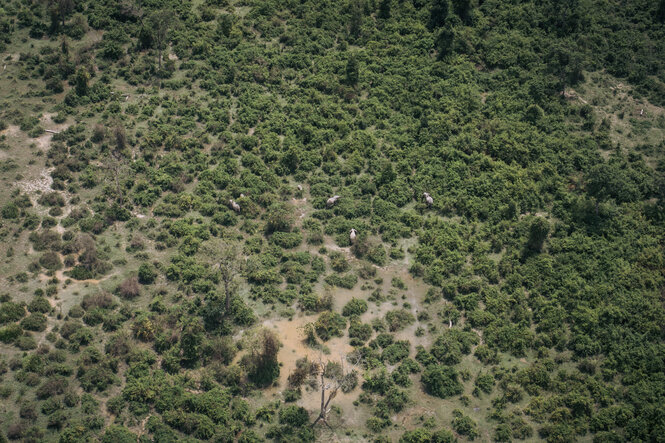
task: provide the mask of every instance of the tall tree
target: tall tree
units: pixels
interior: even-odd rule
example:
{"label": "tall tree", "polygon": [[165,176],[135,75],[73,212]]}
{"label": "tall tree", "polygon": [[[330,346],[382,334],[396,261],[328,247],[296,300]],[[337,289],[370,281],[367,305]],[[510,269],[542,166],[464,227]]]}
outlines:
{"label": "tall tree", "polygon": [[[74,0],[48,0],[49,11],[51,15],[52,20],[60,21],[63,28],[65,27],[65,23],[67,15],[72,12],[75,6]],[[57,25],[54,27],[57,28]]]}
{"label": "tall tree", "polygon": [[161,70],[162,62],[162,52],[166,47],[171,29],[175,21],[175,16],[171,10],[164,9],[153,12],[148,18],[148,25],[152,31],[154,43],[158,50],[158,61],[159,67]]}
{"label": "tall tree", "polygon": [[353,1],[350,6],[351,12],[349,27],[349,34],[354,38],[358,38],[360,35],[363,22],[363,10],[361,6],[358,1]]}
{"label": "tall tree", "polygon": [[452,0],[452,4],[454,11],[466,25],[469,23],[471,16],[470,17],[471,7],[471,0]]}
{"label": "tall tree", "polygon": [[435,29],[440,27],[444,25],[446,20],[448,16],[449,8],[449,4],[448,0],[434,0],[430,12],[430,16],[429,25],[430,29]]}
{"label": "tall tree", "polygon": [[355,55],[351,55],[347,61],[346,70],[346,80],[347,84],[353,86],[357,85],[359,78],[359,70],[358,61]]}
{"label": "tall tree", "polygon": [[231,307],[231,299],[237,288],[237,278],[240,272],[240,267],[241,263],[240,258],[239,248],[237,244],[223,240],[217,239],[206,244],[202,249],[203,253],[219,274],[221,282],[223,286],[225,303],[225,316],[229,315]]}
{"label": "tall tree", "polygon": [[382,19],[389,19],[391,16],[391,0],[381,0],[379,6],[378,17]]}
{"label": "tall tree", "polygon": [[661,23],[665,23],[665,0],[659,0],[658,5],[655,16],[657,20]]}
{"label": "tall tree", "polygon": [[436,47],[438,51],[438,57],[441,59],[445,58],[453,52],[454,36],[454,32],[450,29],[446,27],[440,28],[440,30],[436,39]]}
{"label": "tall tree", "polygon": [[245,348],[249,351],[241,360],[241,364],[246,368],[249,379],[260,386],[268,386],[278,377],[280,371],[277,356],[281,344],[276,334],[267,328],[262,327],[249,332],[245,340]]}

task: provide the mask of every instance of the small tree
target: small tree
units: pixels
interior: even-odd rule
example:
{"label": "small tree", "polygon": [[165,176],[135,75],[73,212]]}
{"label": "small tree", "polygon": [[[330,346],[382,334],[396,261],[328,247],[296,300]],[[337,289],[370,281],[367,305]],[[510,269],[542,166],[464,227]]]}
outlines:
{"label": "small tree", "polygon": [[89,88],[88,87],[88,83],[90,76],[86,68],[81,66],[77,71],[75,81],[75,91],[78,96],[87,96]]}
{"label": "small tree", "polygon": [[280,345],[279,339],[275,333],[265,328],[258,328],[248,334],[245,344],[248,354],[242,358],[241,363],[246,369],[249,379],[260,386],[268,386],[278,377],[280,371],[277,356]]}
{"label": "small tree", "polygon": [[430,29],[435,29],[440,27],[444,25],[446,20],[448,16],[449,8],[449,4],[448,0],[434,0],[431,7],[430,12],[430,16],[429,25]]}
{"label": "small tree", "polygon": [[52,24],[53,30],[57,30],[57,21],[59,20],[63,28],[65,27],[65,21],[68,14],[75,8],[75,4],[74,0],[48,0],[48,8],[51,15]]}

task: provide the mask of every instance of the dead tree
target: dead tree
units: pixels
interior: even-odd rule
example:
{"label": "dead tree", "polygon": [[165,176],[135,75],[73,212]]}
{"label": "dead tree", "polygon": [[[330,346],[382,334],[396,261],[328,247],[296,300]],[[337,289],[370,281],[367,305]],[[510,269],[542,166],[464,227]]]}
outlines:
{"label": "dead tree", "polygon": [[[329,405],[332,400],[336,397],[339,388],[339,384],[325,384],[325,367],[321,360],[319,365],[321,396],[321,403],[320,412],[316,420],[312,424],[312,428],[320,421],[321,421],[332,430],[331,426],[327,420],[328,413],[330,412]],[[326,398],[326,390],[330,390],[327,401]]]}
{"label": "dead tree", "polygon": [[311,426],[313,427],[320,422],[324,423],[328,428],[333,429],[328,419],[331,408],[330,405],[339,392],[351,392],[357,385],[357,371],[353,370],[349,371],[345,371],[344,364],[345,358],[341,358],[342,364],[332,361],[328,361],[324,363],[321,356],[318,362],[311,362],[306,358],[300,359],[296,364],[296,369],[289,375],[288,379],[289,383],[292,388],[298,388],[308,379],[315,378],[319,383],[321,398],[319,414]]}

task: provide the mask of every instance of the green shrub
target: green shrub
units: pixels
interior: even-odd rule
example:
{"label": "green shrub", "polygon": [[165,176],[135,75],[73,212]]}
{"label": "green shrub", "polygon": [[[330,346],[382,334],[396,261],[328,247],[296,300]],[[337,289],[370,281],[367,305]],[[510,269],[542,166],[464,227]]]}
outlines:
{"label": "green shrub", "polygon": [[360,315],[366,312],[368,308],[367,302],[365,300],[356,298],[354,297],[345,305],[342,311],[342,316],[348,317],[356,315]]}
{"label": "green shrub", "polygon": [[356,285],[357,281],[357,276],[351,273],[341,276],[334,274],[330,275],[325,278],[325,282],[332,286],[335,286],[347,289],[352,289]]}
{"label": "green shrub", "polygon": [[475,380],[475,384],[479,389],[487,394],[491,394],[494,384],[494,377],[490,374],[479,374]]}
{"label": "green shrub", "polygon": [[102,443],[136,443],[137,439],[137,436],[125,427],[118,425],[110,425],[106,430],[101,440]]}
{"label": "green shrub", "polygon": [[37,296],[32,300],[28,306],[28,310],[33,313],[47,313],[51,311],[51,306],[47,299],[41,296]]}
{"label": "green shrub", "polygon": [[463,385],[459,382],[457,371],[451,367],[439,365],[428,365],[425,369],[422,375],[421,380],[426,392],[432,395],[442,398],[447,398],[452,396],[461,394],[463,391]]}
{"label": "green shrub", "polygon": [[346,272],[350,267],[344,255],[341,252],[335,251],[329,254],[331,268],[336,272],[341,273]]}
{"label": "green shrub", "polygon": [[23,335],[14,341],[15,346],[24,351],[35,349],[37,348],[37,342],[32,336],[28,335]]}
{"label": "green shrub", "polygon": [[2,209],[1,214],[4,219],[16,219],[19,217],[20,211],[18,207],[15,203],[7,203]]}
{"label": "green shrub", "polygon": [[279,422],[296,428],[301,427],[308,423],[309,419],[309,414],[305,408],[294,405],[290,405],[280,409],[279,414]]}
{"label": "green shrub", "polygon": [[396,364],[405,358],[408,357],[410,348],[410,342],[403,340],[395,342],[389,345],[384,349],[382,354],[381,359],[387,362],[392,365]]}
{"label": "green shrub", "polygon": [[340,337],[343,335],[343,331],[346,327],[346,319],[339,314],[331,311],[327,311],[320,314],[318,320],[313,324],[318,337],[325,342],[334,336]]}
{"label": "green shrub", "polygon": [[473,440],[480,435],[477,425],[470,417],[464,415],[461,410],[455,409],[453,413],[454,418],[452,422],[452,426],[455,431],[460,434],[466,436],[469,440]]}
{"label": "green shrub", "polygon": [[62,268],[63,264],[58,253],[52,251],[48,251],[41,256],[39,260],[40,265],[49,270],[57,270]]}
{"label": "green shrub", "polygon": [[47,318],[43,314],[39,313],[32,313],[27,317],[22,320],[20,324],[24,330],[41,332],[45,330],[47,325]]}
{"label": "green shrub", "polygon": [[352,318],[350,324],[348,333],[351,340],[350,342],[352,346],[360,346],[370,339],[372,335],[373,331],[371,325],[362,323],[359,320]]}
{"label": "green shrub", "polygon": [[4,343],[11,343],[15,341],[23,332],[22,328],[17,324],[11,324],[4,327],[0,328],[0,341]]}
{"label": "green shrub", "polygon": [[302,243],[303,238],[301,232],[275,232],[270,236],[270,240],[272,243],[285,249],[290,249],[294,248],[298,246]]}
{"label": "green shrub", "polygon": [[428,429],[422,428],[404,432],[400,438],[399,443],[453,443],[455,439],[454,435],[449,431],[445,430],[441,430],[437,432],[434,432]]}
{"label": "green shrub", "polygon": [[397,309],[387,312],[385,318],[386,322],[388,323],[388,327],[390,331],[398,331],[415,322],[415,318],[412,313],[404,309]]}
{"label": "green shrub", "polygon": [[138,269],[138,279],[139,283],[146,285],[152,284],[155,280],[157,276],[156,272],[152,266],[144,262]]}
{"label": "green shrub", "polygon": [[4,303],[0,304],[0,324],[3,324],[17,321],[24,317],[26,314],[24,306],[9,301]]}

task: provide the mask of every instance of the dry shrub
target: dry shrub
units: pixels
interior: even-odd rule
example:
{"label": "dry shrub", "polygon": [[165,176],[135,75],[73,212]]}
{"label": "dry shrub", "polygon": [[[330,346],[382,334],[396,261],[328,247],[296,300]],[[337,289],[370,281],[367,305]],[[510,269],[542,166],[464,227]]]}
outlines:
{"label": "dry shrub", "polygon": [[81,302],[81,306],[84,310],[88,311],[92,309],[98,308],[107,309],[111,307],[115,304],[113,300],[113,296],[106,292],[102,292],[92,295],[86,295]]}
{"label": "dry shrub", "polygon": [[128,278],[121,282],[117,289],[117,292],[119,296],[126,299],[130,299],[138,297],[140,294],[140,287],[137,276],[133,276]]}

